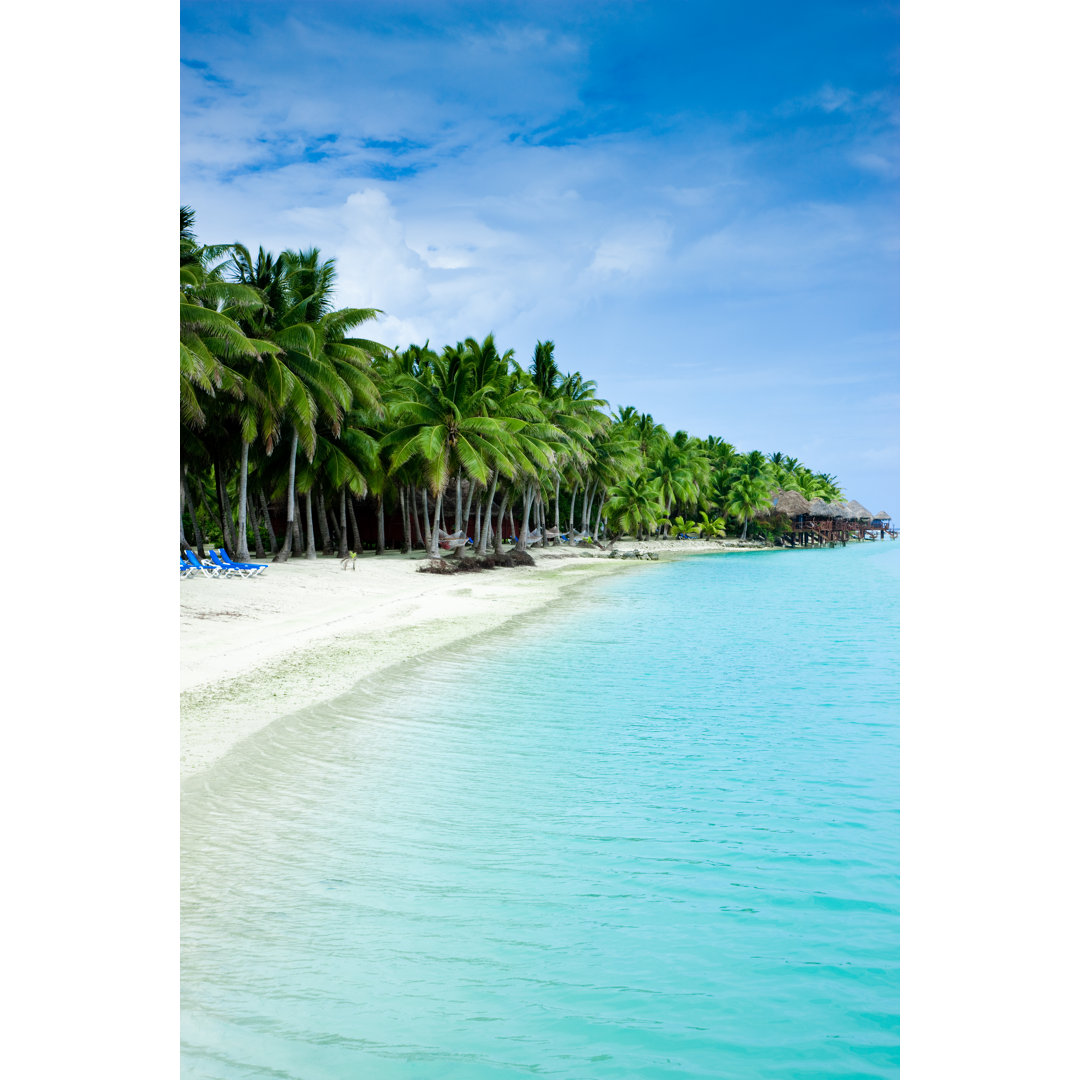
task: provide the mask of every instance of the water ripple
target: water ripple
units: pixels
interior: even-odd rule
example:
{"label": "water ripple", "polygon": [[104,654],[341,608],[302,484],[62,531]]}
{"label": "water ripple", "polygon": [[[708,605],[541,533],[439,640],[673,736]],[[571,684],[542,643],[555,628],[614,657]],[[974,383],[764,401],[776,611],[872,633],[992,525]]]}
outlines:
{"label": "water ripple", "polygon": [[594,583],[570,600],[512,629],[449,650],[326,705],[280,721],[248,741],[184,789],[182,852],[183,1076],[205,1078],[469,1077],[894,1077],[898,1075],[898,895],[897,547],[874,545],[837,551],[693,558]]}

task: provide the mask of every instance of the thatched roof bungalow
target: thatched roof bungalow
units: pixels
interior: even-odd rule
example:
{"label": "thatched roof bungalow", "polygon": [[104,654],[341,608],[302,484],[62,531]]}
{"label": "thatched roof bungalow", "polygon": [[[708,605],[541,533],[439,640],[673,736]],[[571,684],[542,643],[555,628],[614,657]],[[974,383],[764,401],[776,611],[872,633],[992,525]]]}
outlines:
{"label": "thatched roof bungalow", "polygon": [[811,505],[798,491],[780,491],[773,501],[775,510],[789,517],[793,518],[804,515],[810,512]]}

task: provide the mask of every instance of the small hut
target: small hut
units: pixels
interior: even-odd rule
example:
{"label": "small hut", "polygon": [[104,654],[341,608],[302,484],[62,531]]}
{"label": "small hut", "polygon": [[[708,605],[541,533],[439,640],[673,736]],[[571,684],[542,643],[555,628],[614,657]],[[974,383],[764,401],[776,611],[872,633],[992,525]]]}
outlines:
{"label": "small hut", "polygon": [[873,516],[866,508],[856,501],[852,500],[846,505],[853,511],[855,520],[870,522]]}
{"label": "small hut", "polygon": [[811,505],[798,491],[780,491],[774,501],[774,506],[777,511],[791,518],[800,517],[810,512]]}
{"label": "small hut", "polygon": [[886,511],[879,511],[874,516],[870,524],[870,528],[876,530],[880,530],[882,541],[887,533],[895,539],[891,524],[891,515]]}
{"label": "small hut", "polygon": [[793,546],[808,543],[810,539],[805,521],[806,516],[810,509],[810,504],[797,490],[778,491],[773,499],[774,511],[787,517],[793,523],[786,540]]}

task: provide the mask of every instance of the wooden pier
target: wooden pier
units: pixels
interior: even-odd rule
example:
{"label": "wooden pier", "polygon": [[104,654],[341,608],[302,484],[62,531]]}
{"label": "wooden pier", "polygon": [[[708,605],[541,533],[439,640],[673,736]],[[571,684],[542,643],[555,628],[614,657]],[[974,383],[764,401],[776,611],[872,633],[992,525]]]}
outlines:
{"label": "wooden pier", "polygon": [[856,501],[829,504],[820,499],[809,502],[796,491],[777,492],[773,499],[773,511],[784,514],[791,520],[792,530],[780,541],[793,547],[806,546],[846,546],[847,543],[898,538],[898,531],[892,528],[890,515],[884,512],[873,515]]}

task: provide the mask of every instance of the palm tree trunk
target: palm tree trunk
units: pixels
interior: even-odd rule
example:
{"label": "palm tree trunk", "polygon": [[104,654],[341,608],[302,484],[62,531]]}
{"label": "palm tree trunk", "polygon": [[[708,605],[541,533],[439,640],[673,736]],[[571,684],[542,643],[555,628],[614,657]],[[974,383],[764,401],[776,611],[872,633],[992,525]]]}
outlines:
{"label": "palm tree trunk", "polygon": [[222,541],[228,552],[235,554],[237,550],[232,529],[232,520],[231,508],[228,498],[226,481],[219,454],[215,454],[214,461],[215,482],[218,500],[219,518],[222,534]]}
{"label": "palm tree trunk", "polygon": [[405,551],[407,555],[412,553],[412,527],[410,514],[406,502],[403,486],[398,485],[399,505],[403,523]]}
{"label": "palm tree trunk", "polygon": [[180,516],[179,526],[181,551],[189,550],[190,546],[187,541],[185,532],[183,519],[185,506],[184,505],[183,482],[181,473],[181,481],[180,504],[179,506]]}
{"label": "palm tree trunk", "polygon": [[525,551],[527,547],[527,538],[529,530],[529,525],[532,497],[532,489],[531,485],[527,485],[523,493],[522,499],[523,507],[522,511],[523,515],[523,519],[521,528],[518,534],[517,549],[520,551]]}
{"label": "palm tree trunk", "polygon": [[317,558],[313,520],[312,504],[313,498],[313,493],[310,489],[305,496],[305,527],[307,543],[305,553],[305,557],[311,561]]}
{"label": "palm tree trunk", "polygon": [[574,523],[574,513],[579,484],[575,483],[572,493],[569,509],[569,521],[568,530],[569,540],[572,545],[575,541],[576,537]]}
{"label": "palm tree trunk", "polygon": [[[194,487],[195,507],[197,513],[201,512],[207,519],[212,519],[213,510],[207,503],[202,482],[196,476],[196,482]],[[200,532],[197,538],[199,559],[206,558],[205,550],[206,544],[206,536]]]}
{"label": "palm tree trunk", "polygon": [[333,554],[333,540],[327,517],[327,513],[324,495],[320,487],[316,492],[316,504],[323,554],[329,556]]}
{"label": "palm tree trunk", "polygon": [[287,562],[292,552],[293,528],[295,513],[295,489],[296,455],[298,440],[298,432],[294,426],[292,436],[289,462],[286,524],[285,535],[280,550],[274,558],[275,562]]}
{"label": "palm tree trunk", "polygon": [[417,546],[420,546],[422,540],[426,550],[427,543],[424,531],[421,525],[419,515],[419,501],[417,495],[416,487],[410,487],[410,494],[412,511],[417,539]]}
{"label": "palm tree trunk", "polygon": [[607,491],[600,492],[598,483],[597,486],[594,490],[594,494],[600,496],[597,500],[595,527],[593,534],[595,540],[599,544],[600,536],[600,532],[604,502],[604,497]]}
{"label": "palm tree trunk", "polygon": [[504,529],[504,520],[507,509],[512,497],[512,489],[508,489],[501,502],[497,525],[492,536],[492,550],[500,555],[503,551],[502,537]]}
{"label": "palm tree trunk", "polygon": [[561,537],[561,530],[559,524],[559,498],[561,477],[556,470],[555,479],[554,514],[554,529]]}
{"label": "palm tree trunk", "polygon": [[539,490],[537,493],[537,509],[538,523],[541,533],[541,546],[546,548],[547,544],[546,509],[545,501],[540,495]]}
{"label": "palm tree trunk", "polygon": [[480,544],[481,544],[481,554],[486,554],[492,533],[492,508],[496,492],[497,485],[493,478],[484,509],[483,528]]}
{"label": "palm tree trunk", "polygon": [[486,554],[488,530],[490,526],[490,507],[495,485],[494,475],[489,485],[483,489],[483,493],[478,501],[476,530],[474,534],[474,552],[478,555]]}
{"label": "palm tree trunk", "polygon": [[510,530],[512,535],[515,539],[515,543],[516,543],[519,533],[514,520],[514,515],[512,501],[509,491],[506,500],[508,504],[508,508],[510,519]]}
{"label": "palm tree trunk", "polygon": [[238,500],[237,559],[242,562],[250,559],[247,536],[247,522],[248,500],[247,496],[249,443],[242,441],[239,481]]}
{"label": "palm tree trunk", "polygon": [[256,553],[257,558],[262,559],[266,557],[266,553],[262,538],[262,531],[253,497],[248,496],[248,519],[250,520],[254,537]]}
{"label": "palm tree trunk", "polygon": [[181,491],[192,523],[194,536],[200,558],[203,557],[203,541],[201,531],[198,522],[195,509],[188,486],[186,482],[186,478],[182,471],[181,476]]}
{"label": "palm tree trunk", "polygon": [[[469,479],[469,488],[462,520],[463,520],[465,531],[468,532],[472,506],[477,485],[475,480]],[[479,540],[479,536],[474,534],[474,546]]]}
{"label": "palm tree trunk", "polygon": [[327,512],[332,542],[332,550],[327,554],[333,554],[338,546],[340,545],[341,531],[337,515],[333,507],[328,505]]}
{"label": "palm tree trunk", "polygon": [[[428,550],[429,557],[434,558],[440,558],[438,547],[438,533],[440,517],[443,509],[443,492],[440,490],[437,494],[434,509],[433,518],[434,526],[430,534]],[[426,503],[426,489],[425,487],[425,505]],[[425,506],[425,516],[426,514],[426,504]]]}
{"label": "palm tree trunk", "polygon": [[349,557],[347,510],[347,491],[344,485],[340,488],[340,524],[338,536],[338,558],[345,559]]}
{"label": "palm tree trunk", "polygon": [[362,552],[362,543],[355,514],[354,503],[355,501],[351,494],[347,492],[346,504],[348,520],[353,544],[350,550],[355,552],[359,556]]}
{"label": "palm tree trunk", "polygon": [[260,489],[260,493],[261,511],[265,521],[270,542],[270,550],[271,556],[276,556],[278,548],[276,536],[274,532],[267,501],[264,490]]}
{"label": "palm tree trunk", "polygon": [[456,496],[454,516],[454,534],[458,533],[461,529],[462,513],[462,483],[460,470],[456,477]]}
{"label": "palm tree trunk", "polygon": [[743,528],[741,536],[741,539],[746,540],[747,532],[749,517],[744,518]]}
{"label": "palm tree trunk", "polygon": [[381,493],[376,496],[377,510],[377,528],[376,555],[382,555],[385,551],[385,532],[384,509],[383,495]]}
{"label": "palm tree trunk", "polygon": [[422,490],[423,522],[423,533],[425,548],[428,555],[432,557],[432,538],[433,532],[429,518],[427,491],[426,486]]}

